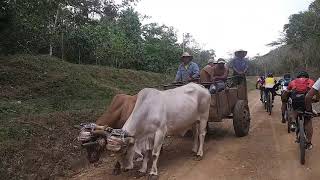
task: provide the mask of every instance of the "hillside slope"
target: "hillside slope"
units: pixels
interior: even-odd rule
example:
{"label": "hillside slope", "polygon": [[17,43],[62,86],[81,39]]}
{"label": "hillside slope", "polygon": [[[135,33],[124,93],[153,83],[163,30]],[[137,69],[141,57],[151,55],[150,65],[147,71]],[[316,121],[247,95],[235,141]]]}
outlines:
{"label": "hillside slope", "polygon": [[166,82],[168,77],[164,75],[137,71],[85,65],[77,65],[64,62],[59,59],[53,58],[46,56],[39,56],[19,55],[21,56],[0,57],[0,155],[3,158],[0,162],[0,176],[16,178],[21,179],[21,178],[42,179],[57,176],[65,176],[76,171],[77,167],[82,163],[85,155],[81,150],[75,139],[78,131],[74,126],[84,122],[94,122],[98,116],[102,113],[112,98],[117,93],[124,93],[133,94],[138,92],[141,88],[155,86]]}

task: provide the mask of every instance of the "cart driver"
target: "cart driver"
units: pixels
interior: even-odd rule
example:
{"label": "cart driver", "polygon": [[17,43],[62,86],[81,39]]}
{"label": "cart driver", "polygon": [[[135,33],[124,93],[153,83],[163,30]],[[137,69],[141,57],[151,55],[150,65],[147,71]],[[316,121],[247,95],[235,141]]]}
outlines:
{"label": "cart driver", "polygon": [[245,58],[247,54],[247,51],[241,49],[235,52],[235,57],[231,62],[230,64],[233,70],[233,74],[234,76],[239,75],[243,75],[247,72],[248,68],[248,59]]}
{"label": "cart driver", "polygon": [[245,58],[247,54],[247,51],[240,49],[241,50],[237,50],[234,54],[235,58],[231,60],[230,66],[233,70],[233,75],[235,78],[236,84],[241,84],[246,82],[245,77],[245,75],[247,71],[249,66],[248,64],[248,60],[249,59]]}
{"label": "cart driver", "polygon": [[199,73],[199,66],[194,62],[192,62],[193,56],[186,52],[184,52],[181,57],[180,59],[182,63],[179,65],[177,73],[175,78],[175,82],[188,82],[193,81],[199,79],[200,74]]}

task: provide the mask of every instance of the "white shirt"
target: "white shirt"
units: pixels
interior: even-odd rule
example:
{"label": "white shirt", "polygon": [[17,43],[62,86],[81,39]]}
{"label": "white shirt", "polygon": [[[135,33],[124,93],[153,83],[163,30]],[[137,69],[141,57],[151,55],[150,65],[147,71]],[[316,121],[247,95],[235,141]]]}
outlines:
{"label": "white shirt", "polygon": [[320,90],[320,78],[319,78],[312,87],[314,89],[318,91]]}

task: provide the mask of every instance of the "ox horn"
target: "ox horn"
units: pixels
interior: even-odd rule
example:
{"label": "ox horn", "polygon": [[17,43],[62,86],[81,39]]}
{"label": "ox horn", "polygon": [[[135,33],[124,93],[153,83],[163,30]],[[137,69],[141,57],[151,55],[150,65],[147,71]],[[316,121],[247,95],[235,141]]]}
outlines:
{"label": "ox horn", "polygon": [[95,145],[100,143],[98,141],[94,141],[94,142],[83,143],[81,146],[85,147]]}
{"label": "ox horn", "polygon": [[98,130],[103,130],[107,128],[109,126],[105,125],[105,126],[96,125],[95,129]]}
{"label": "ox horn", "polygon": [[113,128],[112,128],[107,125],[102,126],[98,125],[95,127],[95,130],[103,130],[108,132],[112,132]]}

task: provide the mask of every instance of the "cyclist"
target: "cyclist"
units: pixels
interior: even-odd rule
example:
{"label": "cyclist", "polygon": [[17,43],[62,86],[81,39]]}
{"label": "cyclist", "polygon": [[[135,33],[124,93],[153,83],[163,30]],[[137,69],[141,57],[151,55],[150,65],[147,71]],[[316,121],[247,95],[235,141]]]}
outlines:
{"label": "cyclist", "polygon": [[[282,95],[282,106],[286,106],[289,96],[290,96],[292,100],[293,116],[295,120],[297,117],[297,113],[294,111],[300,110],[304,111],[305,109],[305,94],[311,89],[314,84],[314,80],[310,79],[308,73],[304,71],[300,71],[302,72],[299,72],[296,79],[290,82],[287,91],[285,91]],[[306,119],[305,122],[305,128],[307,139],[306,149],[311,149],[312,147],[311,139],[312,137],[312,125],[310,119]],[[296,124],[295,126],[295,122],[291,122],[291,131],[295,130]],[[309,96],[312,95],[311,93]]]}
{"label": "cyclist", "polygon": [[282,87],[282,90],[281,95],[286,89],[287,91],[287,88],[289,84],[292,80],[291,76],[288,72],[287,74],[284,74],[283,78],[279,80],[278,84],[279,83]]}
{"label": "cyclist", "polygon": [[[307,94],[305,100],[306,111],[310,113],[313,112],[312,109],[312,99],[315,95],[317,96],[317,100],[319,99],[320,83],[320,77],[315,83]],[[310,132],[307,134],[307,138],[309,141],[309,145],[308,149],[311,149],[312,147],[312,143],[313,130],[312,121],[311,119],[305,122],[305,126],[306,132]],[[309,133],[309,138],[308,136]]]}
{"label": "cyclist", "polygon": [[[292,80],[290,73],[286,73],[288,74],[284,74],[283,79],[280,79],[278,83],[278,84],[282,86],[281,96],[285,91],[287,91],[288,86],[289,84]],[[282,104],[281,110],[282,112],[282,123],[285,123],[285,112],[287,109],[287,108],[286,104]]]}
{"label": "cyclist", "polygon": [[265,88],[265,92],[267,95],[270,91],[272,95],[272,103],[273,103],[276,91],[275,87],[276,87],[277,82],[273,76],[273,73],[268,73],[267,78],[265,78],[264,86]]}
{"label": "cyclist", "polygon": [[260,75],[260,76],[257,81],[256,84],[256,89],[260,90],[260,101],[263,101],[263,97],[264,87],[265,78],[264,75]]}

